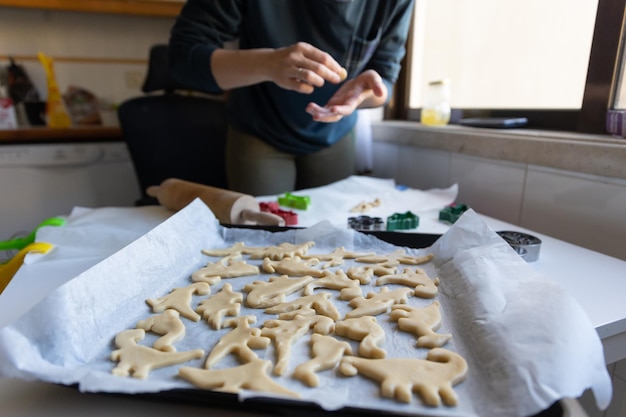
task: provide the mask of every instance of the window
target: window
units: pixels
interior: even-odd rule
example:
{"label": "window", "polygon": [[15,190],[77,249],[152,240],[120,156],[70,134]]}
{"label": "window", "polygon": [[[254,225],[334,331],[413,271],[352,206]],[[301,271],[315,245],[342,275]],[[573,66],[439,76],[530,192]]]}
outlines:
{"label": "window", "polygon": [[[527,0],[520,2],[497,0],[417,0],[414,19],[404,72],[404,83],[399,83],[407,97],[400,97],[406,109],[405,116],[412,120],[418,120],[425,86],[431,81],[449,77],[452,82],[451,105],[464,117],[487,116],[527,116],[530,127],[539,128],[601,133],[605,132],[606,109],[612,105],[614,77],[620,41],[625,0]],[[626,105],[626,97],[621,104]]]}

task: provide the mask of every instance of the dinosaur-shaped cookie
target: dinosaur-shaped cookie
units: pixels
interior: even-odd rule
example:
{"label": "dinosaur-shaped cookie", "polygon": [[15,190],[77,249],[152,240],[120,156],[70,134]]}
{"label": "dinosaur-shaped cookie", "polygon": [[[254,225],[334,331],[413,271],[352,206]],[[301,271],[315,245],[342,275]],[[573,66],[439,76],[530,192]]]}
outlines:
{"label": "dinosaur-shaped cookie", "polygon": [[217,330],[221,329],[222,320],[225,315],[236,316],[239,314],[241,304],[243,300],[243,295],[240,293],[232,291],[232,286],[226,282],[218,293],[207,299],[201,301],[196,309],[196,311],[204,317],[213,329]]}
{"label": "dinosaur-shaped cookie", "polygon": [[295,369],[293,376],[301,381],[311,387],[315,387],[319,385],[319,378],[315,372],[331,369],[336,366],[345,354],[352,355],[352,349],[349,343],[338,340],[331,336],[315,333],[311,335],[310,343],[311,347],[312,359],[297,366]]}
{"label": "dinosaur-shaped cookie", "polygon": [[295,278],[290,278],[286,275],[270,277],[268,281],[257,280],[244,286],[243,291],[248,293],[246,300],[246,306],[253,308],[265,308],[274,306],[283,302],[286,300],[286,296],[302,289],[310,282],[314,280],[312,276],[307,276]]}
{"label": "dinosaur-shaped cookie", "polygon": [[398,327],[402,330],[414,334],[417,338],[416,346],[420,347],[429,348],[442,347],[452,338],[452,334],[439,334],[434,331],[438,329],[441,323],[440,305],[438,301],[435,301],[428,306],[420,308],[403,304],[393,305],[390,315],[391,320],[398,322]]}
{"label": "dinosaur-shaped cookie", "polygon": [[323,271],[313,267],[319,263],[318,258],[312,258],[305,260],[298,256],[293,258],[285,257],[280,260],[273,260],[269,258],[265,258],[263,261],[262,268],[266,273],[274,273],[291,276],[291,277],[302,276],[307,276],[320,277],[323,275]]}
{"label": "dinosaur-shaped cookie", "polygon": [[241,316],[224,321],[224,325],[235,328],[221,337],[219,341],[211,351],[205,362],[205,368],[209,369],[228,354],[234,354],[243,362],[249,362],[258,358],[252,349],[260,349],[265,348],[271,343],[270,339],[261,335],[261,329],[257,328],[250,328],[250,324],[256,322],[256,316]]}
{"label": "dinosaur-shaped cookie", "polygon": [[395,398],[406,403],[411,402],[412,392],[419,394],[426,405],[433,406],[439,406],[442,402],[448,406],[456,406],[458,398],[452,387],[465,379],[468,371],[467,363],[460,355],[442,348],[436,348],[429,351],[427,355],[427,360],[406,358],[382,359],[371,359],[347,356],[341,360],[339,368],[344,375],[349,376],[360,374],[376,380],[381,383],[381,395],[388,398]]}
{"label": "dinosaur-shaped cookie", "polygon": [[214,263],[209,262],[203,267],[192,273],[191,278],[193,282],[206,282],[211,285],[215,285],[220,282],[222,278],[231,278],[244,276],[257,275],[261,272],[256,265],[249,264],[245,261],[240,259],[242,255],[238,254],[225,257],[219,261]]}
{"label": "dinosaur-shaped cookie", "polygon": [[439,278],[431,279],[424,270],[420,269],[413,270],[409,268],[405,268],[402,273],[386,275],[382,276],[376,280],[376,285],[379,286],[390,284],[396,284],[403,285],[413,288],[415,296],[423,298],[432,298],[436,296],[438,292]]}
{"label": "dinosaur-shaped cookie", "polygon": [[293,320],[269,320],[265,322],[261,331],[261,335],[273,339],[276,348],[277,358],[274,370],[274,374],[279,375],[283,375],[287,368],[291,351],[291,345],[305,334],[312,328],[315,333],[328,334],[332,333],[334,326],[334,322],[327,317],[318,315],[308,316],[297,315]]}
{"label": "dinosaur-shaped cookie", "polygon": [[316,314],[328,317],[335,321],[340,318],[340,314],[330,299],[332,294],[328,293],[317,293],[311,295],[300,297],[292,301],[281,303],[266,309],[265,312],[269,314],[280,314],[280,319],[290,319],[301,313],[305,313],[302,315],[310,315],[311,310]]}
{"label": "dinosaur-shaped cookie", "polygon": [[390,290],[386,287],[382,287],[378,293],[368,293],[367,298],[361,297],[353,298],[348,305],[354,309],[345,314],[345,318],[354,318],[364,316],[374,316],[388,312],[393,304],[405,304],[410,296],[413,294],[413,290],[405,287],[392,290]]}
{"label": "dinosaur-shaped cookie", "polygon": [[361,316],[363,317],[351,318],[340,321],[335,324],[335,334],[339,336],[343,336],[360,342],[359,349],[359,353],[362,357],[379,359],[386,357],[386,351],[379,347],[385,340],[385,331],[378,323],[376,318],[371,316]]}
{"label": "dinosaur-shaped cookie", "polygon": [[200,349],[182,352],[165,352],[149,347],[136,344],[145,337],[145,331],[142,329],[130,329],[120,332],[115,338],[115,343],[118,348],[111,353],[111,360],[119,362],[111,371],[114,375],[126,377],[131,373],[134,378],[145,379],[152,369],[160,368],[177,364],[200,358],[204,355],[204,351]]}
{"label": "dinosaur-shaped cookie", "polygon": [[166,309],[163,313],[152,316],[137,323],[136,327],[147,331],[151,331],[162,336],[152,344],[155,349],[167,352],[173,352],[177,349],[172,345],[183,338],[185,334],[185,326],[181,319],[178,311],[171,309]]}
{"label": "dinosaur-shaped cookie", "polygon": [[289,390],[278,384],[269,376],[268,372],[272,365],[270,361],[255,359],[245,364],[230,368],[215,370],[211,370],[189,367],[181,367],[179,370],[179,376],[190,382],[199,388],[233,393],[237,393],[244,389],[256,391],[268,392],[293,397],[300,397],[299,394]]}
{"label": "dinosaur-shaped cookie", "polygon": [[398,249],[393,252],[388,254],[367,256],[357,258],[356,261],[366,263],[383,264],[387,266],[396,266],[400,264],[409,265],[420,265],[428,262],[432,260],[434,256],[430,254],[423,256],[414,256],[408,255],[404,249]]}
{"label": "dinosaur-shaped cookie", "polygon": [[182,316],[194,321],[198,321],[200,317],[190,306],[193,294],[204,295],[210,294],[210,288],[209,284],[202,282],[198,282],[185,287],[175,288],[167,295],[156,299],[147,299],[146,303],[152,307],[153,312],[158,313],[162,312],[169,308],[178,311]]}

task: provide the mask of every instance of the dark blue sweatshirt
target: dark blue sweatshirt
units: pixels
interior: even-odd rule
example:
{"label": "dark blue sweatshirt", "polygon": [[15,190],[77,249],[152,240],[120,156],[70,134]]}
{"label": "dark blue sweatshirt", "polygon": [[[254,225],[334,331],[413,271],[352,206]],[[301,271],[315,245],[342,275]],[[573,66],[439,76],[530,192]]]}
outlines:
{"label": "dark blue sweatshirt", "polygon": [[[405,53],[405,46],[414,0],[187,0],[171,32],[170,47],[172,70],[176,78],[203,91],[222,92],[211,73],[210,61],[212,52],[229,41],[238,40],[240,49],[285,47],[300,41],[307,42],[328,53],[348,71],[348,78],[353,78],[366,69],[376,70],[382,77],[390,93],[400,71],[400,63]],[[314,122],[305,109],[309,101],[324,106],[340,85],[326,83],[311,94],[305,94],[283,89],[270,82],[233,89],[228,96],[229,121],[236,129],[256,136],[282,151],[294,154],[305,154],[318,151],[332,144],[352,130],[356,122],[356,113],[335,123]]]}

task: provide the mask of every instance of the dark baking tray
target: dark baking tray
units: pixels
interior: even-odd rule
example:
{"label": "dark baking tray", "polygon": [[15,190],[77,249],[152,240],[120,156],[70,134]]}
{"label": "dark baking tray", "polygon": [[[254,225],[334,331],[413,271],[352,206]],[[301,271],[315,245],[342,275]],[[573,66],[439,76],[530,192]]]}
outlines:
{"label": "dark baking tray", "polygon": [[[225,410],[234,410],[255,413],[269,414],[278,416],[321,417],[367,417],[381,414],[380,410],[359,409],[358,407],[348,407],[333,411],[324,410],[317,404],[299,400],[263,398],[252,398],[241,402],[235,394],[196,389],[175,389],[156,393],[134,394],[118,394],[144,400],[171,401],[197,405],[203,405]],[[419,249],[431,246],[442,235],[387,231],[358,231],[365,234],[374,236],[388,243],[398,246]],[[273,232],[281,232],[302,228],[298,227],[276,226],[241,225],[222,224],[223,227],[234,228],[256,229]],[[564,415],[564,410],[560,402],[556,402],[548,408],[532,417],[560,417]],[[407,415],[385,412],[384,417],[407,417]]]}

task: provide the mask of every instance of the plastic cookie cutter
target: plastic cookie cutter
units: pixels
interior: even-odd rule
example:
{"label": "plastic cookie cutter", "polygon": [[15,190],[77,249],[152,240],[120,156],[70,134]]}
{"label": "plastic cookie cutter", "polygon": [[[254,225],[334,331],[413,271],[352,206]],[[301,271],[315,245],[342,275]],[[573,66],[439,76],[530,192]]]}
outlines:
{"label": "plastic cookie cutter", "polygon": [[403,213],[395,213],[388,217],[387,218],[387,224],[386,231],[402,230],[413,229],[418,227],[419,223],[419,218],[420,217],[409,211]]}
{"label": "plastic cookie cutter", "polygon": [[526,262],[533,262],[538,260],[542,241],[538,238],[532,235],[513,231],[500,231],[496,233],[505,240]]}
{"label": "plastic cookie cutter", "polygon": [[46,226],[61,226],[66,223],[66,219],[61,217],[54,217],[45,220],[38,225],[35,229],[26,236],[22,237],[15,238],[8,240],[4,241],[0,241],[0,250],[19,250],[34,242],[36,234],[39,228]]}
{"label": "plastic cookie cutter", "polygon": [[450,223],[455,223],[463,213],[469,209],[469,206],[462,204],[453,204],[446,207],[439,212],[439,220],[446,221]]}
{"label": "plastic cookie cutter", "polygon": [[364,215],[352,217],[348,217],[348,227],[357,230],[384,230],[385,226],[383,219],[379,217],[372,217]]}
{"label": "plastic cookie cutter", "polygon": [[288,210],[284,210],[280,209],[277,202],[260,202],[259,204],[261,212],[268,212],[279,216],[285,220],[285,225],[289,226],[298,225],[298,216],[295,212]]}
{"label": "plastic cookie cutter", "polygon": [[37,242],[35,243],[31,243],[22,249],[12,258],[6,264],[0,264],[0,294],[2,293],[22,264],[26,255],[31,252],[48,253],[53,247],[53,245],[45,242]]}
{"label": "plastic cookie cutter", "polygon": [[278,202],[281,206],[285,206],[303,210],[307,210],[311,202],[310,196],[298,196],[288,192],[281,196],[278,197]]}

